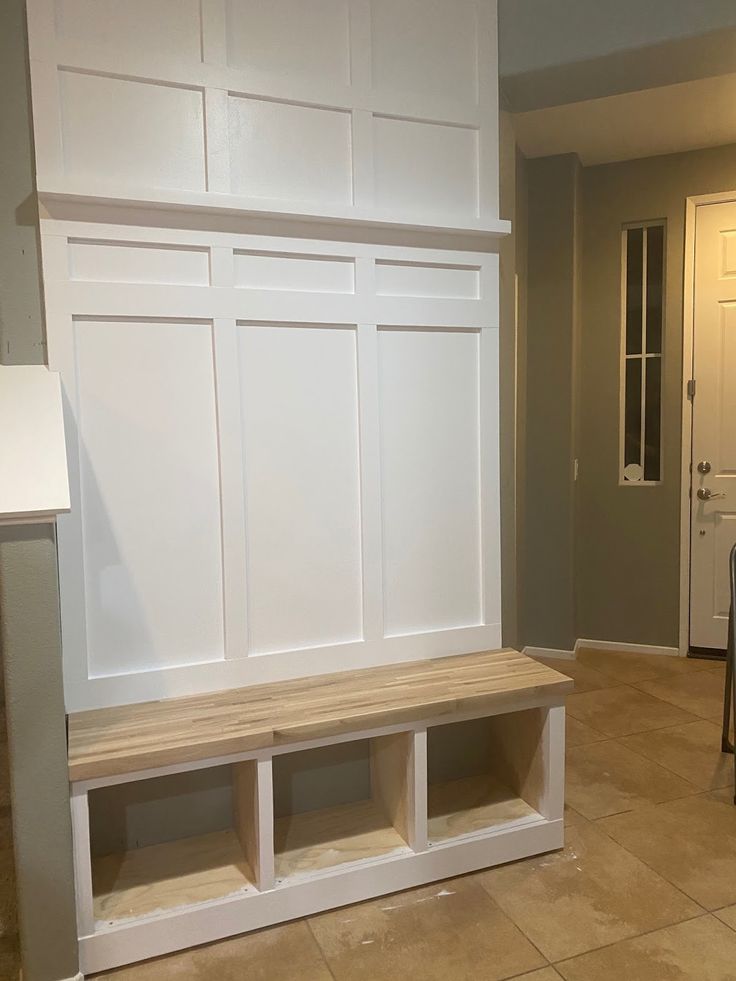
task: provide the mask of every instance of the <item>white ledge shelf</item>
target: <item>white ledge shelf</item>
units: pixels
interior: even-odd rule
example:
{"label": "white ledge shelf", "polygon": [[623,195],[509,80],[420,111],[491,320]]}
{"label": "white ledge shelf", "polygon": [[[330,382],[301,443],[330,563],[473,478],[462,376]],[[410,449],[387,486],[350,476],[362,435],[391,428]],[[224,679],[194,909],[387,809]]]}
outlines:
{"label": "white ledge shelf", "polygon": [[68,213],[59,216],[60,207],[82,205],[101,207],[148,209],[164,212],[288,221],[319,225],[341,226],[353,230],[388,230],[438,234],[460,237],[500,239],[511,233],[511,222],[497,218],[477,218],[461,223],[447,214],[383,213],[347,206],[327,206],[321,211],[302,202],[245,197],[208,191],[142,189],[114,190],[85,183],[82,187],[67,183],[64,187],[39,187],[38,200],[51,217],[69,217]]}
{"label": "white ledge shelf", "polygon": [[0,525],[50,521],[59,513],[69,511],[70,504],[60,382],[59,376],[40,365],[0,366],[0,418],[2,422],[2,451],[0,455]]}

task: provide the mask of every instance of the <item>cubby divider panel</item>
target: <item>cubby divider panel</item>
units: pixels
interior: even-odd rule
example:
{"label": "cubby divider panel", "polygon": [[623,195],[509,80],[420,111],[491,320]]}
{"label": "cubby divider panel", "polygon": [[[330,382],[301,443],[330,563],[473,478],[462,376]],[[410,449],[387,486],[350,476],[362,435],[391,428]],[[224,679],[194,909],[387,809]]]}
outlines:
{"label": "cubby divider panel", "polygon": [[394,854],[411,851],[416,820],[413,788],[413,732],[403,733],[354,741],[275,756],[273,760],[275,807],[274,843],[276,881],[312,874],[343,864],[369,862]]}
{"label": "cubby divider panel", "polygon": [[428,769],[428,836],[430,843],[437,843],[460,836],[543,819],[545,807],[546,781],[546,709],[539,708],[485,718],[431,727],[428,731],[427,765]]}
{"label": "cubby divider panel", "polygon": [[257,791],[256,761],[221,766],[99,788],[89,792],[94,920],[112,923],[218,899],[234,894],[256,892],[258,863],[257,838]]}

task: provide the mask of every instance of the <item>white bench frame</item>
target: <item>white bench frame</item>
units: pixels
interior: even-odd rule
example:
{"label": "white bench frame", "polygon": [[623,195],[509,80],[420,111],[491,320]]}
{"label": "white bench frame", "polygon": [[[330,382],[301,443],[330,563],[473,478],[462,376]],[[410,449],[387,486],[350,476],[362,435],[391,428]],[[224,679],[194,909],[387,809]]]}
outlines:
{"label": "white bench frame", "polygon": [[[563,694],[520,699],[512,710],[484,711],[342,734],[317,740],[279,745],[273,748],[71,783],[71,792],[81,965],[83,973],[93,973],[401,890],[563,847],[565,711]],[[109,923],[94,922],[88,799],[88,792],[98,788],[248,760],[258,760],[259,888],[205,902]],[[278,881],[274,877],[272,760],[277,755],[403,732],[414,734],[408,776],[410,805],[409,836],[414,846],[405,852],[348,863]],[[538,817],[531,816],[434,844],[427,842],[427,728],[433,726],[518,712],[535,708],[546,709],[542,738],[544,783]]]}

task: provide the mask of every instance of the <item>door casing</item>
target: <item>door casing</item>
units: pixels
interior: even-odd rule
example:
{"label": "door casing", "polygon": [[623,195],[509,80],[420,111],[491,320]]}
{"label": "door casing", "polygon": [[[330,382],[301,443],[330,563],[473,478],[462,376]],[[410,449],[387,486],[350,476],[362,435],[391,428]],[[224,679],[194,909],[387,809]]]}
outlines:
{"label": "door casing", "polygon": [[684,272],[683,308],[683,367],[681,383],[682,411],[680,536],[680,602],[679,653],[686,656],[690,648],[691,517],[690,497],[692,454],[693,414],[693,400],[689,397],[688,384],[693,377],[694,365],[694,339],[695,321],[694,312],[695,290],[695,232],[698,207],[715,204],[736,202],[736,190],[686,197]]}

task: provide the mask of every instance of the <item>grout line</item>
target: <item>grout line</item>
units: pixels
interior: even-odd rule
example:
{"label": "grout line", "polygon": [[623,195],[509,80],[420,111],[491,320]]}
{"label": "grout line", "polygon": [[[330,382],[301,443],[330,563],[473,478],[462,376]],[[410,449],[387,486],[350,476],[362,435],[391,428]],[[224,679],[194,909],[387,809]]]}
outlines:
{"label": "grout line", "polygon": [[657,933],[666,930],[706,917],[711,917],[719,922],[718,918],[713,916],[712,912],[703,909],[703,912],[669,924],[641,932],[628,937],[623,937],[618,940],[603,945],[573,956],[553,961],[552,964],[555,968],[559,965],[562,965],[584,957],[588,954],[595,953],[625,943],[637,940]]}

